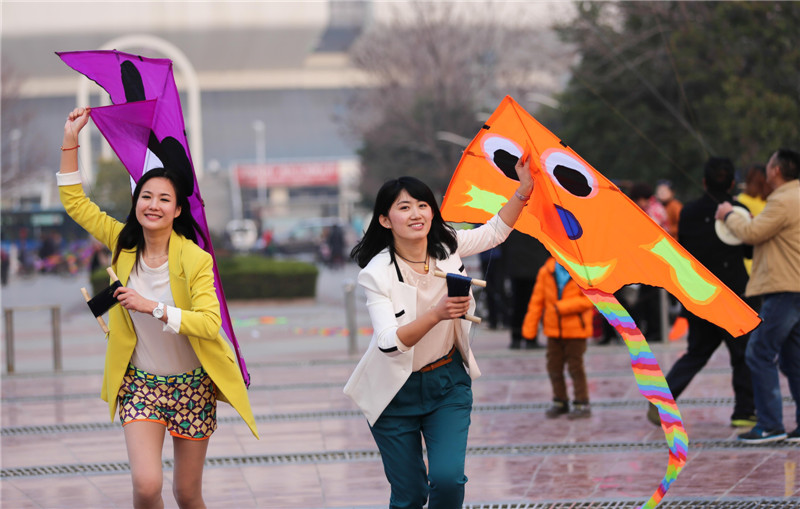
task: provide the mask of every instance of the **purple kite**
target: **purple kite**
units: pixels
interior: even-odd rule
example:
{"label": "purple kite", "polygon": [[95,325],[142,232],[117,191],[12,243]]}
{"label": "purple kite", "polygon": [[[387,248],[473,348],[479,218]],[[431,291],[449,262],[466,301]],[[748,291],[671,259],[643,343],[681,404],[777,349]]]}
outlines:
{"label": "purple kite", "polygon": [[222,327],[234,347],[245,385],[249,387],[250,377],[234,333],[211,242],[203,202],[196,179],[187,140],[180,99],[174,79],[171,59],[147,58],[114,50],[100,51],[56,52],[58,56],[69,66],[95,82],[109,94],[113,105],[93,108],[91,117],[135,182],[148,170],[158,167],[169,167],[182,175],[192,190],[189,200],[191,213],[199,226],[198,243],[214,260],[215,286],[221,309]]}

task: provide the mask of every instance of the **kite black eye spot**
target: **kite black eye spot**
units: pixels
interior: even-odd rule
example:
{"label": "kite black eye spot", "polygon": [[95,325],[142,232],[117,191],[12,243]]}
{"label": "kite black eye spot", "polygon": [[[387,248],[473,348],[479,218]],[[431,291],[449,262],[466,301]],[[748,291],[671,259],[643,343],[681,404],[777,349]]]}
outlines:
{"label": "kite black eye spot", "polygon": [[481,139],[480,144],[484,158],[501,173],[506,177],[515,181],[519,181],[515,167],[523,152],[521,148],[514,141],[499,135],[491,133],[486,133]]}
{"label": "kite black eye spot", "polygon": [[589,184],[584,174],[578,170],[559,164],[553,169],[553,175],[560,185],[566,190],[572,194],[579,197],[586,197],[592,192],[592,188]]}
{"label": "kite black eye spot", "polygon": [[503,149],[499,149],[494,151],[492,158],[496,166],[503,172],[505,176],[519,182],[515,167],[518,161],[518,157]]}
{"label": "kite black eye spot", "polygon": [[584,163],[568,151],[559,149],[549,149],[542,156],[542,162],[548,176],[559,187],[575,198],[590,199],[594,197],[599,190],[599,182],[594,169]]}

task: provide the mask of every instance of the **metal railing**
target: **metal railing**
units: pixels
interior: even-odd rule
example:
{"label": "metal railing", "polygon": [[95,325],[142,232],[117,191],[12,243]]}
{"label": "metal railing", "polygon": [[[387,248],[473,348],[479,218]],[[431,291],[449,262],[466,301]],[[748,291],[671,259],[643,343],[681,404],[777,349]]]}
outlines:
{"label": "metal railing", "polygon": [[6,372],[10,374],[15,372],[14,318],[14,313],[22,311],[29,312],[34,312],[46,310],[50,309],[52,331],[53,359],[53,363],[54,371],[59,372],[62,370],[61,320],[61,309],[59,305],[44,305],[42,306],[21,306],[4,308],[5,338]]}

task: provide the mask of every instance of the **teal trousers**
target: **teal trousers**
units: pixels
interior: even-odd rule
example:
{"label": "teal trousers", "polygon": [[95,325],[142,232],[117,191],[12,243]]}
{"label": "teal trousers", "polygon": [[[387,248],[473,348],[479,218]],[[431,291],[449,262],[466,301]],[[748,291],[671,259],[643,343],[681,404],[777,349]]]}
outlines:
{"label": "teal trousers", "polygon": [[[390,509],[421,509],[428,500],[428,509],[458,509],[462,507],[467,479],[464,472],[466,448],[472,401],[471,380],[464,367],[461,355],[456,349],[451,362],[427,372],[414,372],[371,428],[372,433],[381,454],[386,476],[391,486]],[[422,437],[427,450],[428,470],[423,460]]]}

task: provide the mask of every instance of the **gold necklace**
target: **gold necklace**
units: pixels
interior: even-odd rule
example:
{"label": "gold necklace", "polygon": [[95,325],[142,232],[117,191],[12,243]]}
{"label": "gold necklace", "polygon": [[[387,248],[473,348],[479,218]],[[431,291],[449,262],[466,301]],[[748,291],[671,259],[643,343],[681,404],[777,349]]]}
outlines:
{"label": "gold necklace", "polygon": [[429,259],[427,254],[425,260],[421,261],[416,261],[410,260],[405,257],[401,255],[396,251],[395,250],[395,254],[407,262],[411,263],[420,264],[424,264],[424,271],[428,273],[429,267],[428,261]]}

